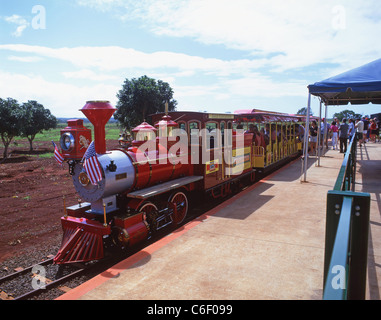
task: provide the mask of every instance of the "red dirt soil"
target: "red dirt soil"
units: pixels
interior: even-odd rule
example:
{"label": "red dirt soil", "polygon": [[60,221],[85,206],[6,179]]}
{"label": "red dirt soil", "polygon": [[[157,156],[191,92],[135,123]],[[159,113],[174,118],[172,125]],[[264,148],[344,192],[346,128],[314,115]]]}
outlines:
{"label": "red dirt soil", "polygon": [[[52,142],[34,142],[35,151],[30,154],[25,148],[11,147],[7,152],[12,154],[10,158],[4,161],[0,157],[0,262],[14,256],[35,250],[51,242],[60,243],[62,232],[60,218],[64,214],[63,196],[65,196],[66,207],[78,203],[78,196],[73,185],[71,176],[69,175],[67,162],[62,167],[54,160],[53,153],[47,158],[39,158],[39,154],[53,151]],[[108,149],[117,147],[117,141],[107,141]],[[2,156],[3,150],[0,146],[0,153]]]}

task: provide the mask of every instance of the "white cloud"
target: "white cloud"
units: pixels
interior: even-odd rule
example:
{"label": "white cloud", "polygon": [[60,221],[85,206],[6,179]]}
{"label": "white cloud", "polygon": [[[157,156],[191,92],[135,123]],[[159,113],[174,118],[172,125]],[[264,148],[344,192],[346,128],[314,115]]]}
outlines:
{"label": "white cloud", "polygon": [[15,32],[12,33],[12,35],[16,37],[20,37],[25,29],[30,25],[28,21],[22,17],[18,15],[14,14],[15,15],[5,17],[4,20],[9,23],[12,23],[18,25]]}
{"label": "white cloud", "polygon": [[226,83],[228,89],[232,96],[250,97],[254,97],[258,96],[263,97],[276,97],[299,96],[307,96],[307,87],[305,82],[292,80],[285,83],[280,82],[276,82],[269,78],[258,74],[254,74],[251,76],[234,80],[228,80]]}
{"label": "white cloud", "polygon": [[297,0],[270,0],[266,1],[254,0],[192,0],[160,0],[128,1],[80,0],[80,4],[90,6],[99,10],[114,10],[115,16],[125,20],[133,20],[157,35],[183,38],[187,37],[208,45],[218,44],[230,48],[249,52],[255,55],[259,55],[264,58],[259,61],[263,67],[273,67],[277,72],[314,65],[320,63],[329,63],[338,64],[349,68],[377,59],[381,49],[381,42],[376,40],[377,35],[374,30],[381,30],[381,11],[378,0],[359,1],[355,0],[311,0],[307,1]]}
{"label": "white cloud", "polygon": [[122,0],[77,0],[77,3],[80,5],[98,9],[98,10],[105,11],[109,10],[115,6],[116,5],[120,5],[122,4]]}
{"label": "white cloud", "polygon": [[9,56],[8,59],[9,60],[13,61],[26,62],[26,63],[31,62],[35,62],[42,61],[43,59],[43,58],[35,56]]}
{"label": "white cloud", "polygon": [[83,85],[78,86],[66,83],[48,81],[39,75],[31,75],[17,74],[6,72],[0,70],[0,85],[3,94],[7,94],[1,98],[10,97],[14,98],[20,102],[24,102],[28,100],[36,100],[40,102],[54,114],[59,117],[68,117],[72,116],[82,117],[83,115],[78,110],[82,108],[86,101],[91,100],[108,100],[115,105],[116,101],[116,93],[121,88],[109,84]]}
{"label": "white cloud", "polygon": [[174,69],[170,72],[177,72],[177,76],[190,76],[197,72],[202,72],[212,75],[225,76],[235,74],[244,74],[258,67],[260,62],[256,60],[245,59],[231,60],[225,60],[213,58],[208,58],[164,51],[160,51],[151,53],[146,53],[129,48],[124,48],[115,46],[109,47],[97,47],[51,48],[47,47],[18,44],[10,44],[6,45],[0,45],[0,50],[6,50],[23,53],[34,54],[40,57],[47,57],[69,62],[82,69],[95,68],[105,72],[116,71],[122,69],[130,69],[153,70],[164,68],[169,72],[169,69]]}
{"label": "white cloud", "polygon": [[100,81],[113,80],[118,79],[118,77],[111,75],[95,73],[94,71],[87,69],[81,69],[81,70],[69,72],[63,72],[64,77],[70,79],[83,79],[91,81]]}

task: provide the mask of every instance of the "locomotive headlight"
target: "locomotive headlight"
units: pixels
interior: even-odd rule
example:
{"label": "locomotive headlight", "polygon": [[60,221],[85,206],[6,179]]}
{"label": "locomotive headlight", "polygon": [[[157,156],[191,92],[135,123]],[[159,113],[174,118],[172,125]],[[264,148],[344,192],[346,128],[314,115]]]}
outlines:
{"label": "locomotive headlight", "polygon": [[62,150],[67,152],[71,151],[74,147],[75,140],[72,134],[67,132],[63,134],[62,133],[60,140],[60,145],[62,149]]}

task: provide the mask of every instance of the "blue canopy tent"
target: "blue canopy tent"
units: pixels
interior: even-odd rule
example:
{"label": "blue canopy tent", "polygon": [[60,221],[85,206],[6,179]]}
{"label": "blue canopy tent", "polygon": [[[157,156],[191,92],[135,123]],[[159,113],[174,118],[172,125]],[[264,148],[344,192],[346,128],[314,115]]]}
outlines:
{"label": "blue canopy tent", "polygon": [[[308,102],[306,128],[306,132],[308,132],[309,124],[309,115],[311,99],[311,95],[318,96],[320,99],[320,119],[321,117],[321,106],[323,102],[326,107],[330,105],[345,105],[349,103],[356,105],[356,104],[381,103],[381,59],[379,59],[362,66],[348,71],[308,86],[309,93]],[[307,153],[308,151],[308,140],[306,133],[304,144],[304,181],[306,181]]]}

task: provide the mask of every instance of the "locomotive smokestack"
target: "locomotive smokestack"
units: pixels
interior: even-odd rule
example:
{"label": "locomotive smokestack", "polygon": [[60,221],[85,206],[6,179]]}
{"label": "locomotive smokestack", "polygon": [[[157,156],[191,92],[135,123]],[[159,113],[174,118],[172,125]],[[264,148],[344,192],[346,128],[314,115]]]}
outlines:
{"label": "locomotive smokestack", "polygon": [[106,124],[116,109],[107,101],[87,101],[85,106],[81,110],[84,114],[94,126],[94,140],[96,153],[101,154],[106,153],[105,126]]}

